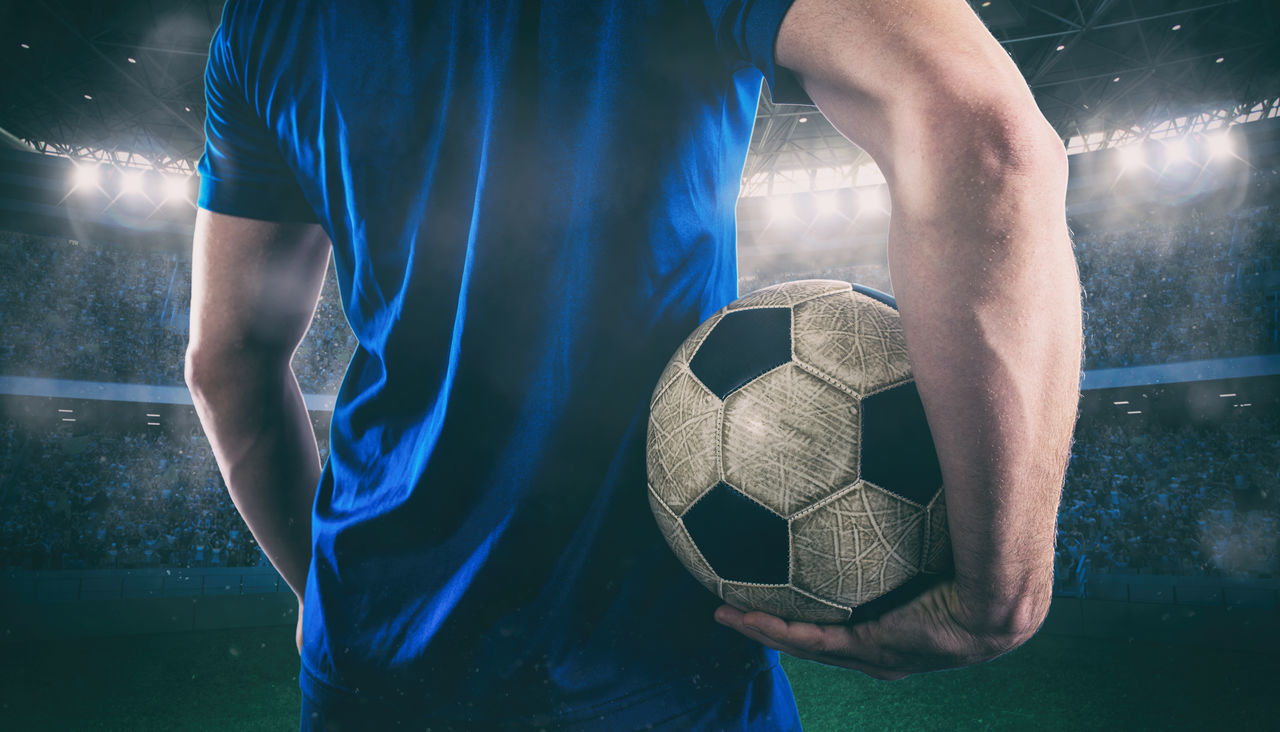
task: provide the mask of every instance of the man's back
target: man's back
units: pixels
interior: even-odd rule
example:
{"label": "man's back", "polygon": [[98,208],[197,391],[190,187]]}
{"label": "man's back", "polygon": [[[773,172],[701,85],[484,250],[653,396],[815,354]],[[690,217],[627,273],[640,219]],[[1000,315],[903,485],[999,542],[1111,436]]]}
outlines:
{"label": "man's back", "polygon": [[303,644],[304,692],[319,699],[381,695],[442,718],[568,724],[617,715],[637,726],[657,722],[737,687],[777,662],[777,655],[711,621],[717,603],[675,561],[648,514],[643,451],[648,399],[665,360],[699,321],[735,296],[734,207],[761,78],[751,61],[772,72],[772,39],[787,3],[760,3],[747,18],[720,18],[723,3],[619,2],[397,3],[375,9],[344,4],[231,2],[209,53],[209,146],[202,164],[201,208],[247,218],[319,222],[330,236],[345,313],[360,342],[337,399],[312,525],[314,558],[306,585]]}

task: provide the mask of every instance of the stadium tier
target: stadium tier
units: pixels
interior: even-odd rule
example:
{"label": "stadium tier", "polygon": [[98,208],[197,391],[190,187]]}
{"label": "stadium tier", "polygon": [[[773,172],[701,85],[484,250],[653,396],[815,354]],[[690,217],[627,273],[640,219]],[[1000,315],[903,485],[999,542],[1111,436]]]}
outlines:
{"label": "stadium tier", "polygon": [[[1059,518],[1058,575],[1064,589],[1078,586],[1092,572],[1111,570],[1252,577],[1280,577],[1277,541],[1280,501],[1273,484],[1280,473],[1280,421],[1274,401],[1210,398],[1216,411],[1191,410],[1192,397],[1167,395],[1161,409],[1113,407],[1150,398],[1160,388],[1113,394],[1116,388],[1183,380],[1191,371],[1215,374],[1206,389],[1233,377],[1260,377],[1274,393],[1280,342],[1280,206],[1276,202],[1280,126],[1268,123],[1251,136],[1254,163],[1243,177],[1201,175],[1195,191],[1152,188],[1105,173],[1111,152],[1074,156],[1071,222],[1085,296],[1086,388],[1097,389],[1099,406],[1083,412]],[[0,199],[0,386],[0,507],[0,569],[256,566],[266,562],[227,495],[206,441],[182,390],[190,295],[190,240],[180,213],[151,211],[144,226],[121,212],[108,215],[38,200],[50,186],[36,186]],[[884,250],[887,215],[849,216],[838,226],[770,220],[752,198],[740,205],[741,293],[795,278],[843,279],[892,292]],[[309,334],[292,361],[309,405],[330,404],[356,344],[342,312],[331,265]],[[5,152],[0,162],[29,178],[65,174],[66,163]],[[322,457],[327,451],[327,412],[313,411]],[[849,236],[856,256],[840,256],[828,243]],[[173,394],[152,407],[138,389]],[[153,423],[135,413],[158,409]],[[1192,361],[1209,361],[1214,368],[1188,368]]]}

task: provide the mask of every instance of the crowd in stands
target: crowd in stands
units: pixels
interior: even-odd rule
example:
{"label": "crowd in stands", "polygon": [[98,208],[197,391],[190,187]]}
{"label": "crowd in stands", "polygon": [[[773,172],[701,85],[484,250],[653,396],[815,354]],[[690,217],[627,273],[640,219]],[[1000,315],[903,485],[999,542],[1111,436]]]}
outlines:
{"label": "crowd in stands", "polygon": [[[1085,295],[1086,368],[1097,369],[1280,352],[1280,235],[1275,207],[1259,207],[1207,214],[1192,209],[1174,223],[1155,216],[1138,216],[1101,226],[1079,221],[1075,244]],[[0,232],[0,375],[182,386],[190,295],[190,257],[184,254]],[[342,309],[331,263],[310,330],[292,361],[304,393],[335,394],[356,344]],[[766,263],[742,270],[740,293],[788,280],[814,278],[843,279],[893,293],[886,264],[864,264],[782,272]]]}
{"label": "crowd in stands", "polygon": [[[0,232],[0,375],[175,386],[182,386],[190,306],[191,263],[189,254],[136,247],[125,248],[109,242],[89,242]],[[356,342],[342,311],[334,270],[330,264],[310,331],[295,355],[293,365],[304,393],[336,394]]]}
{"label": "crowd in stands", "polygon": [[[1057,534],[1057,575],[1064,585],[1097,571],[1280,578],[1280,414],[1239,408],[1218,423],[1169,425],[1159,421],[1120,421],[1090,418],[1079,425],[1061,504]],[[0,506],[0,569],[57,569],[159,567],[249,567],[267,563],[232,503],[198,424],[177,430],[75,434],[64,428],[30,431],[10,419],[0,434]],[[323,415],[313,418],[322,460],[328,450]]]}
{"label": "crowd in stands", "polygon": [[[1219,423],[1170,425],[1158,422],[1091,419],[1080,423],[1060,507],[1058,531],[1058,576],[1063,581],[1075,580],[1085,570],[1280,578],[1280,416],[1273,411],[1238,409]],[[63,427],[31,432],[11,420],[0,424],[0,507],[0,569],[93,569],[97,568],[257,566],[267,562],[231,501],[199,425],[179,430],[74,434]],[[327,453],[327,427],[322,417],[312,416],[322,460]]]}
{"label": "crowd in stands", "polygon": [[1259,207],[1209,215],[1193,210],[1176,222],[1160,222],[1146,217],[1134,219],[1131,228],[1105,227],[1105,231],[1080,233],[1074,241],[1085,291],[1085,340],[1088,368],[1111,368],[1280,352],[1276,293],[1280,285],[1274,274],[1280,270],[1280,240],[1274,207]]}
{"label": "crowd in stands", "polygon": [[182,384],[182,356],[186,332],[164,327],[163,317],[178,307],[181,294],[189,300],[190,258],[175,253],[2,232],[0,236],[0,375],[43,377],[146,384]]}
{"label": "crowd in stands", "polygon": [[[159,567],[247,567],[268,563],[229,497],[204,433],[195,424],[179,429],[158,429],[150,432],[96,431],[77,434],[65,428],[33,430],[10,418],[0,424],[0,569],[102,569]],[[327,453],[327,421],[312,415],[322,459]]]}
{"label": "crowd in stands", "polygon": [[1061,579],[1078,578],[1085,570],[1183,575],[1280,577],[1280,415],[1273,409],[1236,408],[1219,424],[1170,424],[1155,420],[1089,420],[1078,427],[1060,507],[1058,529],[1058,574]]}
{"label": "crowd in stands", "polygon": [[[1180,222],[1163,221],[1157,216],[1133,217],[1122,222],[1109,220],[1104,227],[1081,220],[1074,244],[1084,292],[1086,369],[1115,368],[1280,352],[1280,234],[1275,207],[1266,206],[1207,214],[1191,209]],[[744,293],[773,284],[798,279],[836,279],[859,283],[893,294],[887,264],[869,264],[783,271],[766,266],[742,272],[739,291]]]}
{"label": "crowd in stands", "polygon": [[[1058,533],[1060,577],[1077,577],[1086,569],[1279,577],[1280,500],[1275,487],[1280,470],[1280,425],[1275,414],[1245,409],[1216,424],[1082,422],[1064,492]],[[200,427],[136,432],[32,430],[11,419],[0,423],[0,569],[252,566],[266,562],[231,502]],[[1274,206],[1205,213],[1189,209],[1177,222],[1137,216],[1122,224],[1077,222],[1076,249],[1085,291],[1087,369],[1280,352],[1275,287],[1280,267],[1280,238]],[[168,252],[0,232],[0,375],[181,386],[190,294],[190,257],[178,248]],[[342,312],[331,264],[311,329],[293,360],[304,393],[335,394],[356,343]],[[739,291],[744,293],[776,282],[810,278],[842,279],[893,292],[885,265],[864,264],[805,271],[743,270]],[[316,424],[323,456],[326,432]]]}

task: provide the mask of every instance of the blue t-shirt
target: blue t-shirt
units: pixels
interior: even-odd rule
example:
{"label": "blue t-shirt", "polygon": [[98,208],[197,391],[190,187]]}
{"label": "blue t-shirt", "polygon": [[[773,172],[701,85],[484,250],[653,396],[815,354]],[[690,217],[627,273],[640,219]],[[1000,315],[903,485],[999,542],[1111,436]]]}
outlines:
{"label": "blue t-shirt", "polygon": [[305,591],[303,685],[309,695],[404,700],[440,719],[521,720],[559,725],[611,716],[638,726],[731,691],[777,661],[776,654],[713,622],[717,600],[685,571],[661,537],[646,500],[645,435],[649,397],[668,358],[701,320],[736,297],[735,206],[763,76],[779,101],[802,93],[773,59],[774,38],[790,0],[519,0],[359,3],[230,1],[211,45],[206,78],[208,109],[199,205],[211,211],[266,220],[319,222],[330,235],[343,309],[359,342],[337,397],[313,518],[313,559]]}

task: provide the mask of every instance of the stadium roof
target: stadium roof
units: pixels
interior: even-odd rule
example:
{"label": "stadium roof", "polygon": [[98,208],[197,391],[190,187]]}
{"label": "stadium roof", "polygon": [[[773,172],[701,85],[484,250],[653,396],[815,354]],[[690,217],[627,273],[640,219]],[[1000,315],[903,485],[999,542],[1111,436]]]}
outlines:
{"label": "stadium roof", "polygon": [[[1238,119],[1242,110],[1275,110],[1280,91],[1280,55],[1273,50],[1280,26],[1280,2],[1262,0],[969,0],[1024,72],[1044,112],[1065,141],[1093,133],[1094,146],[1113,144],[1120,138],[1143,137],[1162,124],[1177,130],[1197,119]],[[77,157],[110,157],[120,163],[190,171],[202,148],[203,68],[209,40],[220,18],[220,0],[177,0],[103,3],[86,0],[44,0],[0,5],[0,144]],[[838,135],[812,108],[770,105],[766,100],[761,106],[746,179],[771,190],[774,176],[803,171],[812,178],[823,173],[851,184],[867,157]]]}

